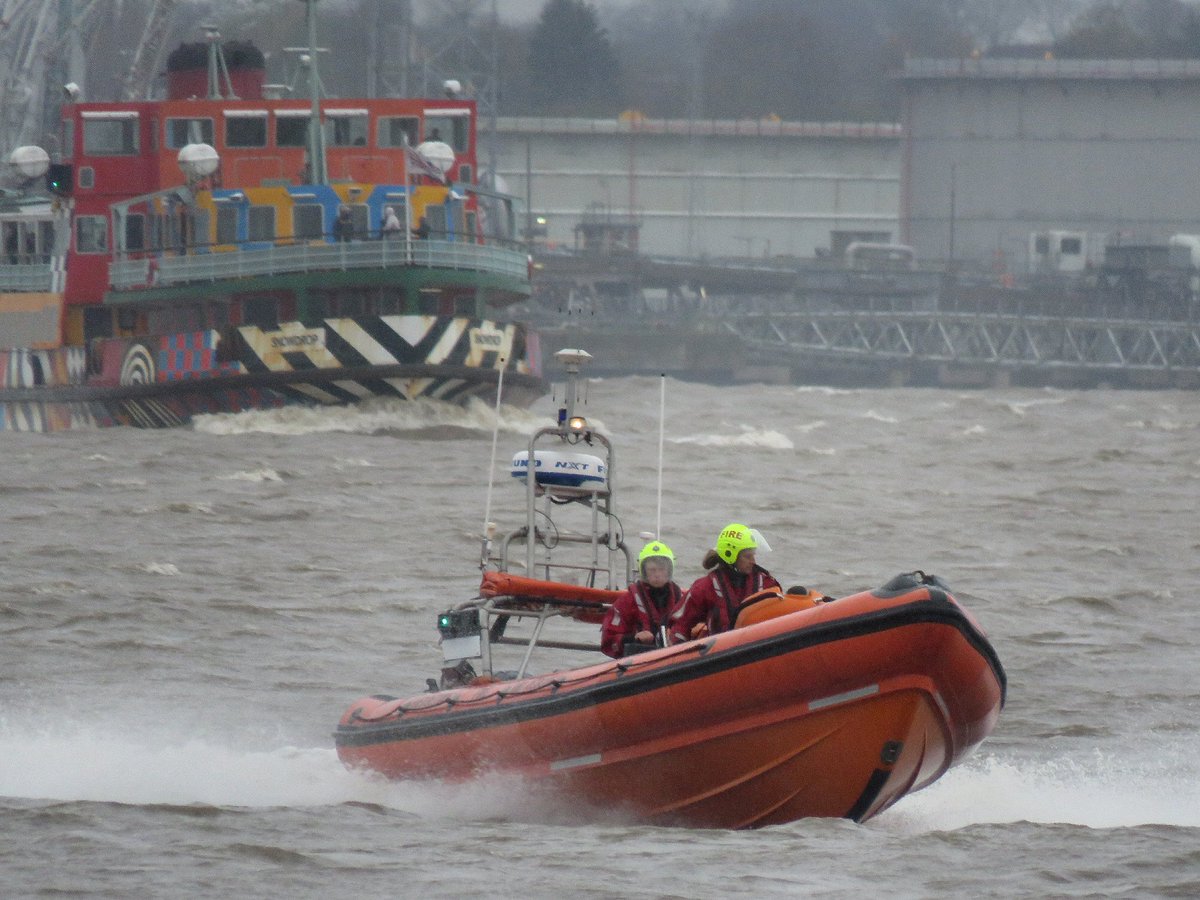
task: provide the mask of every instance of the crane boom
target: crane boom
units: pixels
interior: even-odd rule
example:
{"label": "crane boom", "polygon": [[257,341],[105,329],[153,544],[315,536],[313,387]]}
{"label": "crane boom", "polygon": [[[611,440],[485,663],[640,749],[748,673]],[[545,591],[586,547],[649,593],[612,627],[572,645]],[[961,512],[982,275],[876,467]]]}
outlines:
{"label": "crane boom", "polygon": [[178,5],[179,0],[154,0],[149,11],[146,25],[139,40],[131,65],[123,81],[122,94],[125,100],[147,99],[153,83],[153,71],[161,54],[168,33],[170,17]]}
{"label": "crane boom", "polygon": [[78,37],[100,13],[100,0],[4,0],[0,5],[0,158],[5,158],[13,147],[42,140],[49,134],[55,133],[57,88],[50,88],[67,80],[82,81],[82,59],[78,51]]}

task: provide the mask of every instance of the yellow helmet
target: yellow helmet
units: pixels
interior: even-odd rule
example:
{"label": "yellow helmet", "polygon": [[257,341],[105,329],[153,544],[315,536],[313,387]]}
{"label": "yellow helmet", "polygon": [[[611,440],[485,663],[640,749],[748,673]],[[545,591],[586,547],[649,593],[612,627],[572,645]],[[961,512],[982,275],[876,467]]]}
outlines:
{"label": "yellow helmet", "polygon": [[720,560],[730,565],[734,564],[742,550],[757,549],[756,533],[746,525],[739,523],[731,523],[722,530],[717,539],[714,548]]}
{"label": "yellow helmet", "polygon": [[665,543],[656,540],[648,543],[643,547],[638,556],[638,571],[644,578],[645,574],[645,564],[647,560],[658,558],[664,559],[670,563],[672,571],[675,557],[671,549]]}

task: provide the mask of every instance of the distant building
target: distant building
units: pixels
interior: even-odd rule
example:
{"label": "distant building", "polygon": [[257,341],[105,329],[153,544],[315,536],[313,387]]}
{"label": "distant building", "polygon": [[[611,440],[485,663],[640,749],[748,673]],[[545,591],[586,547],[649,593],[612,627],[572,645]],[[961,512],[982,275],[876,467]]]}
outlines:
{"label": "distant building", "polygon": [[840,253],[853,241],[889,243],[898,239],[900,129],[893,123],[803,123],[772,120],[660,120],[627,116],[617,119],[498,118],[498,172],[512,194],[529,198],[531,215],[547,219],[538,225],[538,243],[573,248],[586,209],[593,218],[603,212],[637,222],[640,251],[649,255],[697,257],[807,257]]}
{"label": "distant building", "polygon": [[1165,241],[1170,233],[1200,233],[1200,61],[1125,60],[966,59],[908,61],[900,78],[903,89],[900,220],[900,241],[913,246],[921,260],[950,258],[1024,272],[1040,271],[1062,255],[1060,269],[1099,264],[1106,242],[1153,236]]}

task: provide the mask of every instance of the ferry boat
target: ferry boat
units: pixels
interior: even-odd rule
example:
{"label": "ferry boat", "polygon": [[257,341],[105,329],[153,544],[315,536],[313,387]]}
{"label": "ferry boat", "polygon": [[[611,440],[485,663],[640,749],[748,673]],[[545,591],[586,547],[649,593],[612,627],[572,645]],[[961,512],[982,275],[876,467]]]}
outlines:
{"label": "ferry boat", "polygon": [[[557,800],[571,809],[660,825],[727,828],[761,827],[816,816],[865,821],[939,778],[990,734],[1004,703],[1007,679],[997,654],[976,621],[939,578],[919,571],[901,574],[879,588],[835,599],[799,587],[753,595],[742,604],[732,630],[673,645],[663,638],[647,651],[601,662],[598,629],[605,612],[633,575],[632,556],[616,511],[613,445],[576,410],[580,366],[591,357],[580,350],[558,352],[570,378],[556,424],[539,430],[513,459],[512,474],[524,494],[525,516],[503,535],[489,522],[482,544],[480,593],[438,615],[443,657],[441,678],[428,680],[428,691],[405,698],[379,693],[355,701],[344,711],[333,738],[343,763],[395,779],[465,782],[488,775],[520,783],[531,795]],[[588,655],[539,675],[531,672],[533,655],[569,652]],[[501,654],[518,653],[507,670]]]}
{"label": "ferry boat", "polygon": [[[17,147],[9,157],[12,188],[0,200],[0,429],[41,431],[113,425],[174,426],[202,413],[276,407],[287,403],[340,404],[376,397],[459,399],[504,388],[506,403],[525,404],[544,393],[537,336],[521,324],[494,321],[496,311],[529,296],[530,260],[516,234],[514,200],[481,184],[477,162],[477,108],[448,81],[446,97],[345,100],[320,97],[315,48],[302,58],[309,75],[309,97],[292,97],[266,81],[263,55],[251,44],[221,41],[214,31],[206,43],[180,45],[168,62],[166,100],[63,103],[58,159],[36,146]],[[315,35],[315,2],[308,0],[309,35]]]}

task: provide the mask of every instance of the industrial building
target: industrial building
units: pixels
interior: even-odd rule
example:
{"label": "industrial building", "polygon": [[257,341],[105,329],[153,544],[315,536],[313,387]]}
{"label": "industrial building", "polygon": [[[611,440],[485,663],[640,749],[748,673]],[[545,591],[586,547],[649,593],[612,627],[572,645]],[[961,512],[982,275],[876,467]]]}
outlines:
{"label": "industrial building", "polygon": [[586,209],[637,221],[640,251],[651,255],[691,257],[808,257],[839,253],[853,240],[892,242],[898,235],[900,133],[897,124],[784,122],[776,120],[661,120],[628,115],[615,119],[498,118],[498,172],[510,192],[527,200],[533,234],[549,246],[575,247],[576,229]]}
{"label": "industrial building", "polygon": [[953,260],[956,265],[1027,274],[1045,267],[1067,273],[1101,263],[1106,242],[1161,240],[1173,234],[1200,234],[1200,180],[1193,175],[1200,148],[1200,61],[1159,60],[910,59],[898,76],[903,96],[901,124],[804,123],[769,120],[658,120],[629,115],[616,119],[498,118],[498,171],[513,193],[528,199],[530,215],[547,219],[532,230],[554,246],[573,247],[582,213],[591,207],[638,221],[642,253],[686,257],[837,257],[852,240],[909,243],[925,266]]}
{"label": "industrial building", "polygon": [[922,260],[951,260],[960,265],[980,264],[1026,275],[1044,265],[1063,273],[1102,264],[1105,243],[1157,241],[1165,245],[1170,234],[1200,232],[1200,184],[1195,165],[1200,155],[1200,61],[1150,60],[965,59],[908,61],[900,78],[903,91],[900,216],[902,241],[913,246]]}

